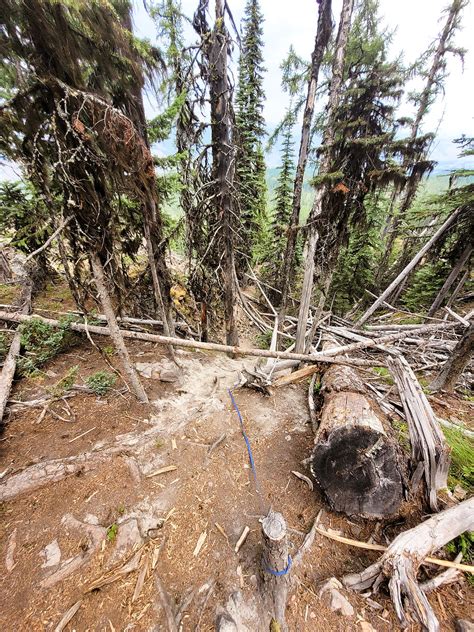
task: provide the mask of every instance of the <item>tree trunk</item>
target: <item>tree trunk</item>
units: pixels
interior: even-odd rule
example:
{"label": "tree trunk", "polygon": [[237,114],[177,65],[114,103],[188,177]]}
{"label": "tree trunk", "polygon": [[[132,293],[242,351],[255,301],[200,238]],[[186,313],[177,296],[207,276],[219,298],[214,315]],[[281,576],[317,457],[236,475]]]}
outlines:
{"label": "tree trunk", "polygon": [[384,576],[390,579],[389,586],[391,595],[399,621],[404,629],[408,624],[403,597],[407,597],[407,604],[411,606],[417,619],[425,630],[436,632],[440,630],[439,623],[424,592],[417,583],[416,576],[419,567],[424,559],[463,533],[474,529],[474,497],[435,515],[412,529],[402,533],[392,542],[380,560],[360,573],[345,576],[343,580],[346,587],[359,591],[368,589],[373,585],[378,586]]}
{"label": "tree trunk", "polygon": [[469,277],[470,277],[470,266],[465,271],[453,292],[447,303],[446,307],[451,307],[457,298]]}
{"label": "tree trunk", "polygon": [[285,615],[289,582],[289,569],[291,565],[287,535],[287,527],[284,517],[271,509],[262,522],[263,541],[262,570],[264,595],[270,597],[270,609],[273,614],[273,619],[283,632],[287,630]]}
{"label": "tree trunk", "polygon": [[446,362],[438,375],[430,385],[430,389],[434,391],[442,390],[453,391],[463,371],[468,364],[473,354],[474,348],[474,319],[470,319],[470,324],[461,338],[456,345],[451,355]]}
{"label": "tree trunk", "polygon": [[113,309],[109,293],[107,289],[103,266],[97,253],[92,253],[90,256],[91,265],[102,308],[108,324],[110,335],[122,361],[123,367],[130,381],[133,390],[138,400],[143,403],[148,403],[148,398],[130,359],[128,352]]}
{"label": "tree trunk", "polygon": [[219,229],[222,235],[223,257],[223,270],[221,275],[224,289],[224,308],[226,339],[228,345],[238,345],[238,335],[235,311],[236,304],[235,271],[233,234],[235,209],[233,203],[232,191],[235,168],[235,152],[232,136],[232,109],[231,90],[228,77],[228,36],[224,23],[224,0],[216,0],[215,11],[216,21],[212,33],[209,54],[210,76],[211,124],[213,162],[212,173],[215,195],[215,214],[219,221]]}
{"label": "tree trunk", "polygon": [[[343,0],[340,20],[336,42],[331,81],[329,93],[327,123],[324,134],[322,144],[326,149],[321,160],[319,175],[330,173],[332,160],[331,148],[333,144],[335,133],[335,117],[340,98],[340,94],[342,86],[345,54],[350,28],[354,0]],[[304,352],[306,328],[308,319],[314,276],[315,264],[314,259],[319,236],[319,230],[315,220],[323,214],[323,203],[327,185],[321,184],[316,191],[314,202],[307,222],[308,232],[303,287],[297,326],[295,352]]]}
{"label": "tree trunk", "polygon": [[468,244],[464,250],[448,276],[428,312],[428,317],[434,316],[437,311],[441,306],[452,285],[458,276],[464,265],[469,259],[472,252],[472,245]]}
{"label": "tree trunk", "polygon": [[301,206],[301,197],[308,154],[315,99],[321,63],[332,31],[331,10],[332,0],[320,0],[317,32],[311,62],[311,72],[308,85],[308,89],[303,119],[297,168],[295,176],[291,216],[288,235],[283,261],[281,285],[281,307],[280,322],[283,322],[291,281],[294,262],[294,257]]}
{"label": "tree trunk", "polygon": [[[0,424],[1,424],[11,389],[16,369],[17,359],[20,353],[21,339],[21,334],[19,328],[14,334],[8,353],[5,359],[0,378]],[[22,292],[20,300],[22,305],[19,310],[21,314],[29,314],[31,307],[31,302],[33,287],[32,278],[25,278]]]}
{"label": "tree trunk", "polygon": [[320,423],[311,460],[311,471],[323,490],[332,508],[338,511],[371,519],[385,518],[396,513],[404,496],[396,443],[389,435],[389,425],[367,397],[362,383],[355,372],[347,367],[331,368],[325,372],[323,379],[324,401]]}
{"label": "tree trunk", "polygon": [[459,208],[454,211],[442,225],[428,241],[385,290],[357,321],[357,325],[363,325],[368,319],[410,273],[418,264],[428,251],[452,224],[457,217],[461,209]]}

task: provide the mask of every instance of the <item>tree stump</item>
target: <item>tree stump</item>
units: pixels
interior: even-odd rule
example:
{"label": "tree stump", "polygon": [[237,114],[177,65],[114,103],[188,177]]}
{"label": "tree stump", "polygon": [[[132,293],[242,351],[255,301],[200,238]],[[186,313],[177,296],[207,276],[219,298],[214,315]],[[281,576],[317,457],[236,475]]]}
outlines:
{"label": "tree stump", "polygon": [[323,380],[324,401],[320,423],[311,460],[311,471],[325,494],[332,508],[350,515],[356,515],[371,519],[383,518],[395,514],[403,498],[402,478],[399,467],[399,457],[396,441],[390,437],[388,423],[381,414],[375,412],[374,406],[365,394],[365,389],[355,371],[347,367],[331,368],[326,371]]}
{"label": "tree stump", "polygon": [[284,517],[271,509],[262,522],[263,544],[262,565],[263,587],[266,596],[270,597],[273,612],[274,622],[279,625],[281,630],[286,630],[285,614],[289,582],[289,570],[291,563],[288,551],[287,528]]}

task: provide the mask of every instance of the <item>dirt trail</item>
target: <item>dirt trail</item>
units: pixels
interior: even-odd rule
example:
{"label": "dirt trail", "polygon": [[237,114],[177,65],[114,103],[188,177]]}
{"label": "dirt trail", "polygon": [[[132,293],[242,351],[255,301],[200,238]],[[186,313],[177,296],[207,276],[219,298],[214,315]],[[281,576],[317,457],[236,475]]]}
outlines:
{"label": "dirt trail", "polygon": [[[256,464],[263,497],[256,496],[244,441],[227,390],[235,384],[241,367],[252,362],[199,353],[178,352],[178,369],[158,346],[132,342],[129,351],[143,373],[157,363],[166,374],[176,373],[174,382],[143,377],[151,404],[138,405],[131,395],[115,391],[104,397],[80,394],[69,400],[72,415],[70,424],[48,415],[37,425],[40,409],[24,409],[11,415],[0,444],[2,485],[34,465],[86,454],[85,465],[64,479],[27,491],[1,504],[2,563],[13,569],[2,572],[2,607],[0,621],[1,630],[53,630],[67,610],[80,601],[79,609],[65,629],[81,631],[124,630],[150,631],[163,629],[165,615],[157,592],[156,575],[176,607],[192,597],[182,613],[181,630],[213,630],[217,606],[225,604],[233,591],[240,590],[243,598],[238,609],[247,614],[249,631],[262,629],[251,608],[257,589],[260,549],[260,519],[270,506],[284,514],[290,527],[292,551],[298,547],[323,504],[320,496],[290,472],[294,470],[309,474],[300,462],[310,454],[313,438],[307,413],[306,390],[303,385],[281,388],[270,398],[248,390],[237,390],[235,396],[244,417]],[[358,595],[348,595],[356,614],[348,619],[330,611],[316,595],[324,579],[366,567],[374,558],[372,553],[348,548],[319,537],[295,576],[287,613],[290,630],[356,630],[364,620],[381,632],[398,629],[387,595],[372,597],[381,605],[378,609]],[[79,379],[106,365],[96,350],[84,343],[48,364],[43,380],[27,378],[17,383],[14,398],[30,399],[63,376],[73,363],[79,365]],[[469,606],[465,584],[445,588],[431,599],[445,630],[453,629],[453,613],[467,615]],[[352,521],[326,511],[324,523],[358,539],[369,539],[375,524]],[[131,561],[132,571],[107,585],[88,593],[92,582]],[[233,548],[245,525],[251,532],[238,554]],[[384,532],[391,539],[401,525],[389,525]],[[109,455],[91,465],[94,455]],[[209,448],[220,438],[218,446],[209,454]],[[206,536],[198,553],[196,544]]]}

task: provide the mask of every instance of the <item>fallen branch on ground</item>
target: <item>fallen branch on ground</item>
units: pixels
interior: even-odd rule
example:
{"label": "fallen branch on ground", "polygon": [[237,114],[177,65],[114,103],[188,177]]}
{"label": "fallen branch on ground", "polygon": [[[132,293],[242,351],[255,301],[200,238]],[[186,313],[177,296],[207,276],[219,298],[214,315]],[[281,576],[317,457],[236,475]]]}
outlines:
{"label": "fallen branch on ground", "polygon": [[[123,337],[138,340],[143,340],[165,345],[169,345],[196,350],[197,349],[232,354],[239,356],[249,356],[296,360],[308,362],[318,362],[359,366],[384,366],[384,362],[358,359],[359,358],[335,358],[320,354],[306,354],[281,351],[270,351],[262,349],[246,349],[239,347],[214,343],[207,343],[198,341],[176,338],[142,332],[138,332],[126,330],[120,330]],[[27,322],[35,318],[53,327],[59,327],[60,321],[33,315],[29,316],[0,311],[0,319],[9,322]],[[110,336],[109,328],[97,326],[88,325],[89,333]],[[86,326],[80,323],[71,323],[70,326],[73,331],[85,332]]]}
{"label": "fallen branch on ground", "polygon": [[412,608],[417,619],[427,632],[439,632],[439,623],[424,592],[417,582],[416,577],[419,566],[432,552],[441,548],[463,533],[474,529],[474,497],[439,513],[413,528],[400,534],[389,546],[380,560],[360,573],[345,576],[343,582],[346,587],[359,591],[365,590],[373,586],[375,591],[384,578],[388,578],[391,596],[399,620],[404,627],[408,624],[403,596],[407,597],[408,605]]}

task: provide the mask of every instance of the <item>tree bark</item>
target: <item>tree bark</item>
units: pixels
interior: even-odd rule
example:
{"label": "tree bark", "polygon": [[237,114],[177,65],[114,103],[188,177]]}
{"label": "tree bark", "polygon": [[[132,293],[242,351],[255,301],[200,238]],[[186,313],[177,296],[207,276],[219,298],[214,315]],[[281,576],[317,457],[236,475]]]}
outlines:
{"label": "tree bark", "polygon": [[463,533],[474,529],[474,497],[435,515],[414,528],[400,534],[390,545],[380,560],[360,573],[345,576],[343,582],[346,587],[359,591],[369,589],[373,584],[377,587],[384,577],[390,578],[389,586],[392,599],[399,621],[404,628],[408,625],[403,599],[405,595],[417,619],[427,632],[436,632],[440,630],[439,623],[425,594],[417,582],[416,575],[420,565],[426,557]]}
{"label": "tree bark", "polygon": [[121,359],[123,367],[130,381],[133,390],[138,400],[143,403],[148,403],[148,398],[130,359],[126,346],[113,309],[109,293],[107,289],[103,266],[97,253],[91,253],[90,260],[95,282],[104,314],[107,320],[110,335]]}
{"label": "tree bark", "polygon": [[281,307],[280,322],[283,322],[290,288],[294,258],[301,205],[301,199],[306,165],[307,161],[313,116],[315,99],[321,63],[332,31],[331,8],[332,0],[321,0],[319,4],[319,10],[317,32],[311,62],[311,72],[309,80],[303,119],[298,160],[294,183],[292,210],[286,247],[283,261],[281,291]]}
{"label": "tree bark", "polygon": [[462,373],[472,357],[474,349],[474,319],[471,319],[468,327],[462,337],[456,345],[452,353],[442,368],[440,372],[430,385],[432,391],[444,390],[449,391],[453,391]]}
{"label": "tree bark", "polygon": [[311,460],[311,471],[323,490],[332,508],[338,511],[371,519],[385,518],[396,513],[403,498],[402,479],[395,440],[389,436],[389,425],[379,412],[375,412],[374,406],[366,395],[363,384],[355,372],[348,367],[330,368],[325,373],[323,379],[324,401],[320,423]]}
{"label": "tree bark", "polygon": [[[270,606],[274,620],[283,632],[287,630],[285,615],[289,582],[289,573],[290,563],[286,521],[282,515],[270,509],[269,513],[262,521],[263,544],[262,565],[262,571],[264,594],[270,597],[271,602]],[[275,573],[284,573],[279,576]]]}
{"label": "tree bark", "polygon": [[429,310],[427,315],[431,318],[441,306],[445,298],[466,262],[468,261],[472,252],[472,245],[468,244],[464,250],[448,276],[434,301]]}
{"label": "tree bark", "polygon": [[410,273],[418,264],[428,251],[452,224],[457,217],[461,209],[459,208],[454,211],[415,256],[376,300],[357,321],[357,325],[363,325],[368,319]]}
{"label": "tree bark", "polygon": [[[345,54],[350,28],[354,0],[343,0],[332,69],[332,77],[329,92],[327,123],[324,134],[322,144],[326,149],[321,160],[319,175],[330,173],[332,158],[331,148],[333,144],[335,133],[335,117],[340,98],[340,94],[342,86]],[[301,300],[298,318],[295,347],[296,352],[304,352],[306,328],[308,319],[315,269],[315,254],[319,236],[319,230],[315,220],[323,214],[323,202],[327,186],[322,183],[316,190],[314,202],[308,220],[308,233],[305,257],[305,267]]]}

